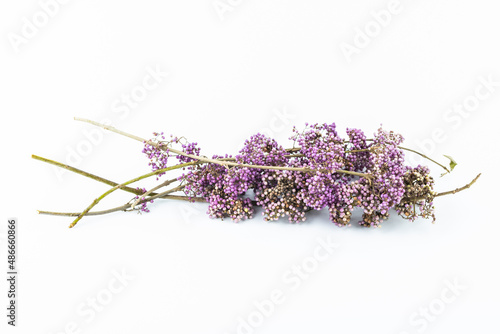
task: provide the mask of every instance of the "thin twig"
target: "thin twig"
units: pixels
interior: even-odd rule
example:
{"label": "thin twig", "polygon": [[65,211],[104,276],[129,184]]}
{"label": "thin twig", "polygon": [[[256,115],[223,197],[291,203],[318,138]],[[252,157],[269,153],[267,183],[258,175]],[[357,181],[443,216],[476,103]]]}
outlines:
{"label": "thin twig", "polygon": [[70,225],[69,228],[74,227],[81,218],[87,213],[104,198],[108,195],[116,190],[121,188],[124,186],[152,176],[168,171],[189,166],[194,164],[196,162],[187,162],[189,163],[180,164],[165,168],[154,171],[132,179],[121,184],[119,184],[110,189],[94,200]]}
{"label": "thin twig", "polygon": [[[62,163],[52,160],[35,155],[32,155],[32,158],[50,164],[57,166],[78,174],[84,176],[111,186],[115,186],[119,184],[117,183],[106,179],[84,171]],[[125,186],[119,189],[138,195],[142,194],[141,190]],[[150,195],[156,195],[155,193]]]}
{"label": "thin twig", "polygon": [[[300,172],[316,172],[316,170],[310,168],[290,167],[269,166],[244,164],[226,161],[222,161],[217,159],[212,159],[200,156],[185,153],[170,147],[165,148],[164,145],[148,140],[142,138],[117,129],[111,126],[108,126],[91,120],[75,117],[75,120],[89,123],[102,128],[119,134],[130,138],[150,145],[163,150],[167,150],[170,152],[203,162],[217,164],[225,166],[230,166],[262,169],[275,170],[302,171]],[[367,178],[372,178],[371,174],[357,172],[344,170],[326,170],[319,170],[323,172],[340,173],[347,174]]]}
{"label": "thin twig", "polygon": [[[211,159],[199,156],[188,154],[178,150],[169,147],[168,150],[171,152],[201,161],[223,165],[263,169],[301,171],[310,172],[315,170],[309,168],[287,167],[267,166],[253,165],[233,163],[228,161],[223,161],[216,159]],[[140,137],[125,132],[110,126],[105,125],[91,120],[75,117],[75,120],[89,123],[107,130],[117,133],[135,140],[143,142],[164,150],[163,146],[150,140],[146,140]],[[419,155],[443,168],[448,173],[452,172],[447,167],[429,157],[424,154],[412,149],[400,146],[397,147],[399,148]],[[362,177],[371,178],[370,174],[356,172],[344,170],[334,170],[332,172],[349,174]],[[285,151],[292,152],[300,151],[300,148],[290,148]],[[373,141],[373,139],[368,139],[365,141]],[[327,170],[321,170],[324,172],[330,172]],[[344,142],[348,144],[348,141]]]}
{"label": "thin twig", "polygon": [[423,154],[419,152],[412,149],[407,148],[399,146],[397,147],[399,148],[408,151],[412,152],[421,156],[438,165],[444,169],[445,169],[447,173],[448,173],[452,172],[445,166],[438,162]]}
{"label": "thin twig", "polygon": [[[170,190],[150,197],[141,201],[139,204],[141,204],[144,202],[148,202],[156,198],[180,200],[194,202],[206,202],[204,198],[198,197],[192,197],[177,195],[167,195],[170,193],[175,191]],[[132,211],[129,203],[123,205],[105,210],[97,211],[92,211],[85,213],[85,216],[89,216],[102,215],[111,213],[119,211],[125,211],[123,212]],[[39,214],[61,216],[78,216],[82,214],[82,212],[61,212],[45,211],[39,210],[38,212]]]}
{"label": "thin twig", "polygon": [[470,188],[470,186],[474,184],[481,175],[481,173],[477,175],[471,182],[464,186],[456,189],[454,190],[442,192],[438,193],[435,197],[443,196],[451,194],[455,194],[466,189]]}
{"label": "thin twig", "polygon": [[166,186],[167,186],[176,181],[177,181],[177,178],[176,178],[165,181],[159,185],[158,185],[147,191],[139,196],[138,196],[137,200],[135,200],[133,204],[130,205],[131,210],[132,209],[141,202],[141,198],[146,198],[144,197],[151,195],[149,194],[154,194],[154,191]]}
{"label": "thin twig", "polygon": [[[416,154],[430,161],[443,168],[447,173],[451,173],[451,171],[445,166],[429,157],[422,153],[412,149],[401,146],[396,146],[400,149],[408,151]],[[301,150],[301,148],[299,147],[295,147],[293,148],[289,148],[285,150],[288,152],[296,152]],[[370,150],[369,148],[367,149],[353,150],[349,152],[361,152]],[[372,141],[375,139],[366,139],[366,141]],[[345,141],[342,143],[348,143],[351,141]]]}
{"label": "thin twig", "polygon": [[[447,195],[454,194],[469,188],[474,184],[481,175],[481,173],[480,173],[469,183],[466,185],[457,189],[438,193],[433,198]],[[408,203],[417,202],[427,199],[424,197],[420,197],[412,198],[406,197],[401,200],[401,203]]]}
{"label": "thin twig", "polygon": [[[127,204],[117,207],[105,210],[88,212],[84,216],[89,216],[102,215],[111,213],[119,211],[129,211],[127,210],[130,206],[127,202]],[[58,212],[50,211],[38,210],[37,212],[40,214],[45,215],[64,216],[68,216],[73,217],[78,216],[82,214],[82,212]]]}
{"label": "thin twig", "polygon": [[206,200],[204,198],[200,197],[191,197],[180,195],[166,195],[160,198],[180,200],[182,200],[192,202],[206,202]]}
{"label": "thin twig", "polygon": [[[436,161],[422,153],[412,149],[401,146],[396,146],[400,149],[408,151],[416,154],[421,156],[426,159],[436,164],[444,169],[447,173],[451,172],[447,167]],[[369,148],[365,149],[361,149],[346,151],[346,153],[350,153],[361,152],[369,151],[372,149]],[[300,151],[300,147],[296,148],[291,148],[285,150],[288,152],[295,152]],[[366,139],[366,141],[373,141],[373,139]],[[291,155],[290,155],[286,157],[295,157]],[[345,141],[344,143],[349,143],[349,141]]]}

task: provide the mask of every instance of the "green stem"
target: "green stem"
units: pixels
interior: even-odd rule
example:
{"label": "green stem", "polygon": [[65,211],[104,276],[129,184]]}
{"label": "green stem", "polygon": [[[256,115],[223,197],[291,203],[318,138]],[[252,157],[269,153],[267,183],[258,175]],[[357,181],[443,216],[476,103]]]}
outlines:
{"label": "green stem", "polygon": [[168,167],[151,172],[132,179],[123,183],[117,185],[107,191],[97,198],[70,224],[69,228],[73,228],[84,215],[85,215],[96,205],[104,198],[108,195],[115,191],[115,190],[120,189],[127,185],[141,180],[164,172],[181,168],[189,166],[194,164],[197,162],[187,162],[189,163],[180,164]]}
{"label": "green stem", "polygon": [[[57,166],[70,171],[78,174],[84,176],[111,186],[117,186],[118,183],[109,180],[87,172],[59,162],[45,158],[36,155],[32,155],[32,158],[43,162]],[[120,189],[137,195],[141,195],[142,191],[137,189],[125,186]],[[155,193],[150,195],[156,195]]]}

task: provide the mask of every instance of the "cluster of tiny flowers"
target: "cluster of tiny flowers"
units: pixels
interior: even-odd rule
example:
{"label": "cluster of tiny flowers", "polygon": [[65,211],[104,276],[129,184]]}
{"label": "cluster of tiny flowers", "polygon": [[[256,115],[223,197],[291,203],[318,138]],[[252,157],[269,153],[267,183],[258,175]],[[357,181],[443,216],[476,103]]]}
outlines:
{"label": "cluster of tiny flowers", "polygon": [[396,212],[404,218],[413,221],[418,217],[431,218],[435,221],[433,201],[436,194],[433,190],[434,183],[434,179],[429,175],[430,171],[428,167],[420,165],[414,168],[407,166],[404,174],[405,194],[403,199],[396,206]]}
{"label": "cluster of tiny flowers", "polygon": [[[241,188],[238,181],[233,175],[232,170],[217,164],[205,164],[201,165],[188,166],[188,172],[178,178],[185,183],[184,192],[191,197],[201,196],[209,203],[207,214],[212,218],[218,218],[222,219],[227,217],[237,222],[243,219],[252,218],[254,209],[251,200],[242,196],[246,188]],[[213,159],[228,159],[232,157],[227,155],[225,157],[214,155]]]}
{"label": "cluster of tiny flowers", "polygon": [[[167,167],[167,165],[169,154],[167,143],[163,132],[159,133],[153,132],[154,137],[150,140],[144,143],[144,147],[142,151],[148,158],[150,160],[148,164],[154,172]],[[166,173],[164,172],[157,174],[157,180]]]}
{"label": "cluster of tiny flowers", "polygon": [[[223,165],[204,162],[187,167],[179,179],[184,185],[184,192],[189,198],[202,197],[208,202],[208,215],[213,218],[230,218],[236,222],[253,216],[255,206],[260,206],[265,220],[272,221],[284,217],[295,223],[305,221],[307,211],[327,209],[332,222],[339,226],[350,226],[354,208],[359,207],[363,212],[362,220],[358,222],[361,226],[376,227],[389,217],[389,211],[394,208],[401,217],[413,220],[417,217],[434,218],[432,202],[436,194],[433,190],[434,181],[429,175],[429,168],[421,166],[413,168],[404,165],[404,154],[399,146],[404,140],[401,135],[379,128],[372,139],[368,141],[362,130],[347,128],[347,137],[343,138],[338,134],[335,124],[307,124],[301,132],[294,127],[292,137],[294,148],[285,149],[273,139],[259,133],[248,139],[236,156],[213,156],[212,159],[234,162],[241,165]],[[153,170],[166,167],[168,151],[146,144],[143,152],[148,155]],[[173,136],[167,145],[179,144],[184,153],[194,156],[200,156],[200,149],[195,142],[181,143],[179,138]],[[191,157],[176,155],[181,163],[197,160]],[[164,144],[158,138],[165,139],[162,134],[156,134],[155,142]],[[254,168],[247,165],[274,167],[272,168]]]}
{"label": "cluster of tiny flowers", "polygon": [[344,140],[338,136],[335,124],[320,124],[306,125],[306,128],[301,134],[294,128],[295,135],[291,138],[301,147],[295,166],[311,169],[313,172],[304,174],[306,191],[307,192],[303,192],[303,199],[307,206],[313,209],[318,210],[334,205],[339,198],[335,196],[336,189],[343,179],[341,174],[334,172],[337,170],[344,169],[345,159],[345,151]]}
{"label": "cluster of tiny flowers", "polygon": [[370,152],[366,141],[366,137],[362,130],[348,128],[346,131],[349,138],[348,149],[351,153],[346,156],[345,163],[345,169],[353,171],[363,172],[371,165],[370,156]]}
{"label": "cluster of tiny flowers", "polygon": [[[243,164],[266,166],[275,166],[282,167],[286,166],[288,162],[285,156],[288,153],[273,139],[261,134],[256,134],[246,140],[243,147],[235,157],[236,162]],[[228,180],[228,185],[239,184],[238,190],[241,192],[246,192],[249,188],[257,189],[261,188],[263,183],[262,176],[264,170],[254,168],[245,167],[241,168],[233,168],[230,173],[232,177],[232,180]]]}
{"label": "cluster of tiny flowers", "polygon": [[[140,200],[143,201],[138,209],[139,212],[146,212],[146,213],[150,212],[149,208],[147,207],[148,201],[145,201],[145,197],[141,197]],[[143,194],[146,193],[146,189],[137,187],[136,189],[142,192]],[[132,201],[134,201],[134,202],[139,199],[139,196],[135,196]],[[153,203],[154,201],[155,200],[150,200],[149,203]]]}
{"label": "cluster of tiny flowers", "polygon": [[294,171],[281,170],[279,171],[266,171],[262,173],[262,187],[255,190],[256,204],[263,207],[263,213],[265,221],[270,221],[277,220],[281,217],[288,217],[289,221],[294,223],[306,220],[305,214],[310,209],[304,201],[304,178],[298,173]]}
{"label": "cluster of tiny flowers", "polygon": [[354,183],[357,192],[355,197],[358,205],[364,209],[363,219],[360,224],[364,226],[378,226],[381,222],[389,217],[389,210],[399,203],[404,194],[404,185],[403,180],[404,168],[404,155],[402,150],[398,147],[403,141],[402,136],[392,132],[387,132],[379,128],[371,144],[372,152],[365,171],[374,177],[370,179],[363,178]]}
{"label": "cluster of tiny flowers", "polygon": [[[192,143],[182,144],[182,151],[187,154],[198,156],[199,156],[200,152],[200,148],[196,146],[199,145],[195,142]],[[185,163],[190,162],[195,160],[195,159],[181,155],[176,155],[177,159],[182,163]],[[174,137],[173,143],[177,143],[178,139]]]}

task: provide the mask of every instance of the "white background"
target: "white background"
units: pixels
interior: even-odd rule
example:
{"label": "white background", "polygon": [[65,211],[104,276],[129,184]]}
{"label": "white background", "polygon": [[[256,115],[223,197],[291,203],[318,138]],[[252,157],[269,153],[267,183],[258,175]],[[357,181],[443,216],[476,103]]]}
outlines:
{"label": "white background", "polygon": [[[1,326],[9,333],[237,333],[242,320],[261,319],[258,325],[240,333],[443,333],[500,332],[499,248],[497,121],[500,102],[499,5],[492,1],[403,0],[396,6],[387,1],[71,1],[59,5],[45,23],[42,5],[35,0],[3,1],[0,7],[0,72],[2,123],[1,261],[6,265],[5,233],[7,217],[19,218],[19,291],[18,328],[7,327],[4,306]],[[305,122],[335,122],[343,135],[346,127],[362,128],[370,137],[380,124],[405,136],[405,146],[424,151],[444,164],[448,153],[459,163],[452,174],[439,179],[440,167],[432,166],[438,192],[462,186],[482,171],[482,178],[466,192],[436,199],[437,224],[422,219],[411,224],[394,215],[379,229],[339,228],[329,222],[327,212],[312,214],[305,224],[292,225],[285,221],[265,223],[258,211],[254,219],[237,223],[209,219],[205,214],[207,205],[157,201],[149,214],[121,213],[83,219],[74,229],[68,229],[71,218],[38,215],[36,210],[80,211],[109,187],[68,172],[60,174],[51,166],[30,158],[35,153],[120,182],[148,172],[147,160],[141,153],[141,144],[114,134],[96,135],[91,145],[84,133],[95,128],[72,119],[76,116],[111,121],[116,127],[147,138],[154,130],[181,135],[199,143],[204,155],[235,153],[247,137],[259,131],[269,131],[286,146],[292,125],[302,127]],[[319,239],[337,242],[338,248],[301,280],[298,288],[285,279],[293,265],[311,264]],[[122,96],[139,90],[150,69],[168,73],[134,108],[123,108]],[[273,306],[273,313],[259,318],[255,304],[269,298],[274,289],[283,292],[283,302]],[[95,207],[100,210],[127,202],[132,196],[118,191]],[[118,293],[109,292],[109,283],[117,289],[114,273],[124,271],[132,277]],[[88,301],[94,298],[106,303],[92,314]],[[1,305],[7,304],[5,279],[0,280]],[[456,295],[448,290],[446,281],[461,285]],[[358,52],[348,57],[341,50],[348,44]],[[456,109],[465,102],[469,111],[459,114]],[[374,12],[386,20],[383,27],[375,19]],[[419,314],[432,307],[428,320]],[[38,24],[30,34],[27,21]],[[368,40],[359,33],[370,28]],[[487,90],[484,79],[496,83]],[[154,179],[137,185],[152,186]],[[397,7],[389,17],[381,15]],[[227,10],[219,13],[214,5]]]}

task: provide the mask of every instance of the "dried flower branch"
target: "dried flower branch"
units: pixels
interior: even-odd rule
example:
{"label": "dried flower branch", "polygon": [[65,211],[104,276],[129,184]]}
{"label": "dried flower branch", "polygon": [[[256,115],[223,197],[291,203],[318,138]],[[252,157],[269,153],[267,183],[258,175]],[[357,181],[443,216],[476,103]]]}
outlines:
{"label": "dried flower branch", "polygon": [[[157,198],[208,202],[208,213],[210,217],[222,219],[228,217],[235,221],[252,217],[255,206],[262,206],[265,220],[275,220],[287,216],[290,222],[304,221],[308,211],[328,209],[331,221],[340,226],[348,226],[355,206],[364,210],[360,225],[380,227],[380,223],[388,218],[390,210],[394,209],[401,216],[412,221],[419,217],[435,219],[433,202],[436,197],[453,194],[469,188],[479,178],[480,174],[470,183],[454,190],[438,193],[434,191],[434,181],[427,166],[410,167],[404,164],[404,151],[415,153],[438,165],[449,174],[457,164],[450,156],[450,169],[421,153],[401,146],[403,139],[401,135],[379,129],[371,139],[367,139],[363,132],[357,129],[347,129],[347,138],[341,138],[336,130],[335,124],[306,124],[306,128],[300,133],[294,126],[292,137],[294,147],[285,149],[273,139],[260,134],[250,137],[237,155],[214,156],[209,158],[200,154],[200,149],[196,142],[189,142],[184,138],[171,136],[167,141],[163,133],[155,133],[153,138],[147,140],[106,125],[82,118],[74,118],[144,143],[143,153],[147,155],[152,172],[140,176],[120,184],[64,164],[33,155],[34,159],[49,163],[112,186],[109,190],[98,197],[82,212],[71,213],[38,211],[43,214],[78,217],[69,226],[74,227],[85,215],[99,215],[119,211],[140,211],[149,212],[147,205]],[[132,200],[122,206],[100,211],[91,211],[102,199],[118,189],[130,192],[136,195]],[[149,189],[128,187],[128,185],[152,176],[160,177],[171,170],[183,170],[183,174]],[[155,191],[177,182],[177,186],[160,193]],[[177,159],[179,163],[168,166],[171,158]],[[246,194],[251,190],[255,194],[253,199]],[[181,190],[186,195],[171,195]]]}

